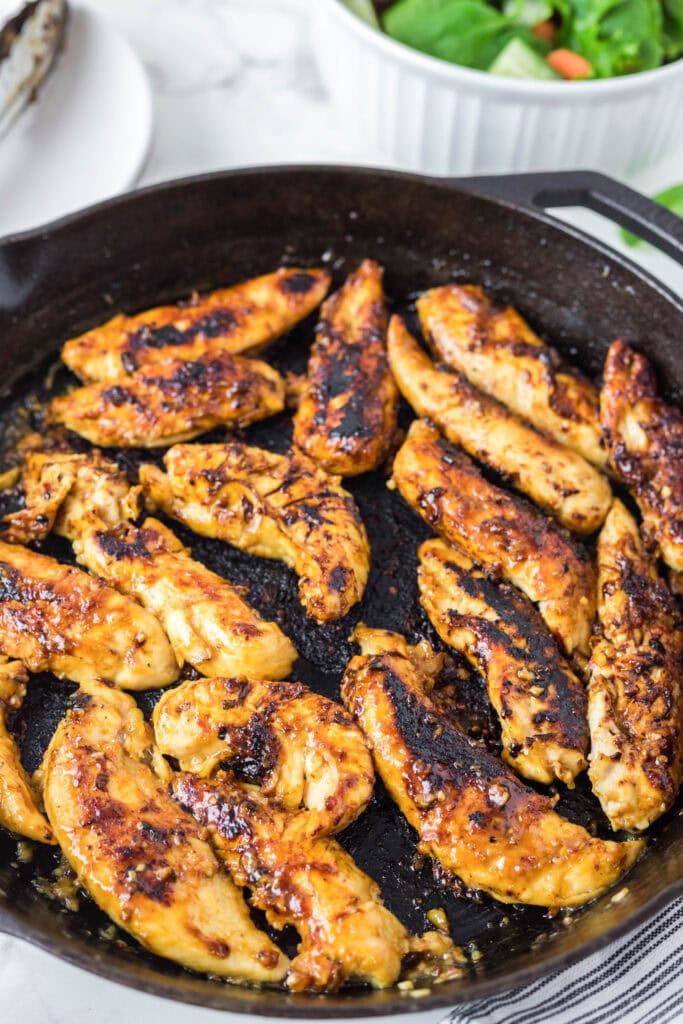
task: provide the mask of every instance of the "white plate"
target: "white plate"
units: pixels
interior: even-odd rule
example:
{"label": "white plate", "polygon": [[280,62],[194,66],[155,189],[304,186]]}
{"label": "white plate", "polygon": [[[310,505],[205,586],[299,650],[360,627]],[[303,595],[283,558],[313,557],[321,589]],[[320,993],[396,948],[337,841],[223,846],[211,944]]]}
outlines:
{"label": "white plate", "polygon": [[92,12],[72,4],[65,45],[57,63],[41,87],[37,101],[26,107],[0,141],[0,236],[34,227],[125,190],[136,180],[146,156],[152,129],[152,100],[146,73],[130,46],[108,22]]}

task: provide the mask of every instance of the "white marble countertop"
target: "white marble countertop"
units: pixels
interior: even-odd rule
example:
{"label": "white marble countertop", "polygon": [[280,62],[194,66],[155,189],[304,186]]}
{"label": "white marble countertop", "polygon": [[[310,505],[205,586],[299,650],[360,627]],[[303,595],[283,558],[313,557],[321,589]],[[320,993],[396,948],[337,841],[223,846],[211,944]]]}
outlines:
{"label": "white marble countertop", "polygon": [[[309,23],[315,0],[87,0],[87,6],[112,19],[142,57],[152,81],[155,110],[155,130],[140,184],[229,167],[253,164],[321,162],[386,164],[381,151],[346,140],[336,129],[334,114],[320,85],[309,43]],[[163,1016],[164,1024],[216,1024],[227,1015],[161,1001],[105,982],[15,940],[0,935],[0,1022],[31,1024],[146,1024]],[[679,292],[683,290],[683,270],[654,250],[642,247],[629,253]],[[589,214],[569,212],[562,214],[613,245],[620,244],[614,227]],[[644,189],[657,189],[683,177],[683,160],[634,183]]]}

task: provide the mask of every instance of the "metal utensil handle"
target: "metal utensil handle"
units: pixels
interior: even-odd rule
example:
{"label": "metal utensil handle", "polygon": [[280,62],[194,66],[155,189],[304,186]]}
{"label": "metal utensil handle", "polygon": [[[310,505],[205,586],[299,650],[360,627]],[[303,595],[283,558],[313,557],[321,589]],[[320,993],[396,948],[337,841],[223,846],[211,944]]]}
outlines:
{"label": "metal utensil handle", "polygon": [[459,179],[455,182],[458,186],[528,206],[538,208],[580,206],[593,210],[637,235],[683,265],[683,219],[644,195],[605,175],[590,171],[569,171],[493,176]]}

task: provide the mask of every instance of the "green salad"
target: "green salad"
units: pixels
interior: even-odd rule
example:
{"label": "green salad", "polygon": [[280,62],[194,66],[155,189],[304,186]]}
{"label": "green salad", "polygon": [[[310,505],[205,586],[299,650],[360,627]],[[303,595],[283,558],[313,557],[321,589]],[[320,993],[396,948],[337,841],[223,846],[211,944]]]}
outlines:
{"label": "green salad", "polygon": [[511,77],[545,79],[593,79],[620,76],[653,69],[683,56],[683,0],[392,0],[344,0],[355,13],[400,42],[432,56],[460,65]]}

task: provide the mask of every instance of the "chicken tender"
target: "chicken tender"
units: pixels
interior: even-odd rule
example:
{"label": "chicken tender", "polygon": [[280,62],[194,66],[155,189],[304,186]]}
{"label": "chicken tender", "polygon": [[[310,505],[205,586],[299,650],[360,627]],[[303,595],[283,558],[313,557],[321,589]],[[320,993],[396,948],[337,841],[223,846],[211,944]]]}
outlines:
{"label": "chicken tender", "polygon": [[388,365],[386,348],[387,310],[382,284],[383,268],[371,260],[365,260],[340,289],[323,304],[320,322],[309,362],[307,383],[294,420],[294,442],[329,472],[345,476],[353,476],[377,468],[387,456],[396,428],[398,393]]}
{"label": "chicken tender", "polygon": [[388,335],[388,348],[390,365],[402,394],[420,416],[429,417],[453,444],[461,446],[472,457],[499,473],[567,528],[582,534],[591,534],[603,523],[611,502],[611,488],[605,477],[574,451],[528,426],[496,401],[475,388],[459,373],[450,371],[444,366],[435,366],[408,331],[402,319],[394,315],[391,320]]}
{"label": "chicken tender", "polygon": [[165,473],[149,463],[140,468],[140,479],[149,510],[160,510],[182,522],[201,535],[218,538],[254,555],[281,560],[296,572],[299,578],[299,595],[308,615],[321,622],[341,618],[362,598],[369,573],[370,553],[366,532],[352,496],[341,487],[339,477],[328,475],[310,459],[293,448],[286,456],[237,443],[176,445],[164,455]]}
{"label": "chicken tender", "polygon": [[27,507],[5,519],[6,532],[13,540],[37,539],[53,530],[71,541],[80,564],[124,593],[136,599],[162,623],[179,664],[189,663],[206,675],[243,675],[253,678],[288,676],[298,652],[275,623],[265,621],[243,598],[241,591],[194,559],[171,531],[157,520],[148,517],[139,528],[126,520],[129,515],[137,516],[139,488],[131,488],[124,473],[97,450],[81,455],[59,452],[28,452],[21,477]]}
{"label": "chicken tender", "polygon": [[600,468],[606,466],[606,453],[601,444],[598,391],[590,381],[564,362],[555,349],[543,343],[526,322],[513,308],[495,305],[478,286],[451,284],[429,290],[418,299],[417,305],[423,332],[445,363],[466,376],[470,382],[508,407],[539,430],[569,447]]}
{"label": "chicken tender", "polygon": [[75,567],[64,565],[51,558],[18,545],[0,542],[0,649],[10,657],[20,659],[33,672],[49,671],[60,677],[81,683],[101,679],[126,689],[138,690],[166,686],[178,679],[179,669],[172,648],[157,619],[138,604]]}
{"label": "chicken tender", "polygon": [[159,447],[190,439],[217,426],[244,427],[282,411],[285,403],[284,382],[279,373],[263,361],[235,356],[225,352],[201,356],[193,362],[174,359],[141,369],[126,377],[85,386],[53,399],[50,406],[50,417],[94,444],[106,446],[133,447]]}
{"label": "chicken tender", "polygon": [[393,478],[401,494],[432,528],[487,570],[500,575],[521,590],[535,603],[552,634],[558,639],[566,653],[580,659],[589,655],[589,640],[595,612],[595,570],[585,550],[557,527],[527,504],[488,482],[465,454],[449,446],[428,421],[418,420],[413,423],[394,463]]}
{"label": "chicken tender", "polygon": [[433,683],[434,655],[426,641],[412,648],[397,634],[360,627],[354,635],[363,652],[349,662],[342,683],[342,698],[371,743],[375,765],[394,800],[420,837],[419,850],[439,861],[445,871],[457,875],[466,885],[482,889],[503,903],[527,903],[550,907],[577,906],[592,900],[622,877],[643,850],[642,841],[618,843],[593,838],[581,827],[562,818],[553,809],[553,801],[525,786],[489,752],[473,742],[439,711],[428,695]]}
{"label": "chicken tender", "polygon": [[7,719],[9,715],[19,710],[24,700],[28,675],[22,663],[17,661],[11,662],[0,655],[0,825],[16,834],[38,842],[52,844],[56,842],[47,821],[39,807],[37,798],[28,776],[21,763],[19,750],[7,726]]}
{"label": "chicken tender", "polygon": [[557,648],[538,612],[525,596],[510,585],[487,577],[459,550],[438,539],[426,541],[419,550],[420,564],[418,574],[421,602],[443,642],[462,653],[486,679],[489,697],[501,723],[504,759],[524,777],[547,785],[558,779],[570,786],[587,764],[588,731],[585,688]]}
{"label": "chicken tender", "polygon": [[657,388],[653,370],[645,358],[631,349],[622,341],[616,341],[611,346],[606,360],[601,398],[601,417],[607,441],[610,463],[615,473],[628,487],[639,505],[648,542],[657,546],[664,561],[675,572],[683,572],[683,413],[657,396]]}
{"label": "chicken tender", "polygon": [[189,682],[163,696],[154,713],[155,734],[161,751],[177,759],[187,774],[180,774],[173,785],[174,796],[211,830],[214,845],[238,883],[251,888],[251,903],[263,910],[272,926],[295,925],[302,939],[293,963],[286,983],[292,990],[332,990],[349,980],[365,981],[377,988],[392,984],[398,976],[402,958],[409,949],[407,930],[382,905],[378,887],[330,836],[350,824],[364,809],[371,796],[375,773],[363,736],[341,707],[298,684],[215,679]]}
{"label": "chicken tender", "polygon": [[287,973],[288,961],[266,935],[254,926],[242,896],[216,858],[199,825],[169,796],[170,770],[154,746],[152,733],[132,697],[98,683],[89,683],[86,692],[80,690],[49,745],[43,765],[44,798],[48,816],[63,851],[78,878],[102,910],[152,952],[192,969],[232,980],[259,983],[280,981]]}
{"label": "chicken tender", "polygon": [[104,324],[66,342],[62,350],[62,360],[84,382],[113,381],[142,367],[174,359],[193,361],[206,354],[237,353],[259,349],[290,330],[322,301],[330,282],[329,273],[316,269],[283,268],[275,272],[200,296],[193,297],[189,302],[150,309],[134,316],[118,315]]}
{"label": "chicken tender", "polygon": [[648,827],[673,804],[680,786],[683,767],[683,730],[680,681],[683,658],[683,622],[673,597],[659,576],[651,558],[644,551],[637,524],[620,501],[615,501],[598,540],[598,631],[593,639],[588,704],[591,745],[589,773],[594,791],[614,829],[642,830]]}

